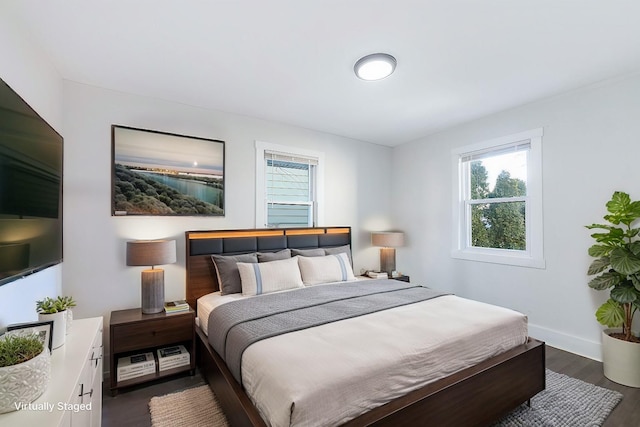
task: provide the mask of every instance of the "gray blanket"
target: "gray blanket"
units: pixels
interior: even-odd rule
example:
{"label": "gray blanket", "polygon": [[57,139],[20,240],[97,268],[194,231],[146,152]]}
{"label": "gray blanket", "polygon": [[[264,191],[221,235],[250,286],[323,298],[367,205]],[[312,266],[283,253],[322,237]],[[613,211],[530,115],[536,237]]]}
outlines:
{"label": "gray blanket", "polygon": [[241,360],[243,352],[252,344],[261,340],[275,336],[324,324],[431,299],[446,294],[420,286],[393,280],[381,279],[308,287],[289,292],[269,294],[227,303],[217,307],[210,313],[208,327],[208,336],[210,344],[225,361],[236,380],[241,384]]}

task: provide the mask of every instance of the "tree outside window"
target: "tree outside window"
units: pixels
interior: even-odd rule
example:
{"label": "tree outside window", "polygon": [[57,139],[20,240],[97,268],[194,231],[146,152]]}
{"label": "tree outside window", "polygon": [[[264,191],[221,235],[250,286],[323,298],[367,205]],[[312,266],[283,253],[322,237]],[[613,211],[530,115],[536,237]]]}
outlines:
{"label": "tree outside window", "polygon": [[472,162],[471,167],[472,194],[470,199],[483,202],[491,199],[518,198],[513,201],[478,203],[471,204],[471,245],[477,247],[519,250],[526,250],[526,237],[525,202],[518,199],[526,196],[526,184],[522,179],[512,178],[508,171],[502,170],[497,177],[493,191],[489,191],[488,175],[485,166],[480,162]]}

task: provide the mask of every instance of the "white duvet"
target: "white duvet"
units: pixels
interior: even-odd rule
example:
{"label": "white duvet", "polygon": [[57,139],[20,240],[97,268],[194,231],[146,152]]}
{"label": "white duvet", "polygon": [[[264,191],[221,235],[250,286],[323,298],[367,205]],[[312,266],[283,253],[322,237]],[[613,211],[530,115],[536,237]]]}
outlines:
{"label": "white duvet", "polygon": [[[527,319],[523,314],[507,309],[450,295],[270,338],[256,343],[247,348],[242,359],[242,378],[244,388],[268,425],[275,426],[335,426],[445,376],[470,366],[526,342],[527,338]],[[206,333],[209,312],[216,306],[243,297],[238,294],[222,296],[217,292],[198,299],[198,314],[200,325]]]}

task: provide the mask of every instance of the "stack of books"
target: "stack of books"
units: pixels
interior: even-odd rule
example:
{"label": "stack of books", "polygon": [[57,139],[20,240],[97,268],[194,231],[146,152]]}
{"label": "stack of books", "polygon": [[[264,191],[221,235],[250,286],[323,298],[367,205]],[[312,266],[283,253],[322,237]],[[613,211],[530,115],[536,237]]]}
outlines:
{"label": "stack of books", "polygon": [[191,364],[190,363],[190,354],[183,345],[169,347],[157,349],[159,371],[162,371]]}
{"label": "stack of books", "polygon": [[189,310],[189,306],[187,302],[184,300],[178,300],[180,301],[166,302],[165,305],[165,311],[168,315],[169,314],[180,312],[187,311]]}
{"label": "stack of books", "polygon": [[389,278],[387,273],[385,272],[381,272],[369,271],[366,273],[368,277],[376,279],[385,279]]}
{"label": "stack of books", "polygon": [[154,374],[156,371],[156,364],[153,353],[149,352],[147,353],[118,358],[117,367],[117,381],[122,381],[150,374]]}

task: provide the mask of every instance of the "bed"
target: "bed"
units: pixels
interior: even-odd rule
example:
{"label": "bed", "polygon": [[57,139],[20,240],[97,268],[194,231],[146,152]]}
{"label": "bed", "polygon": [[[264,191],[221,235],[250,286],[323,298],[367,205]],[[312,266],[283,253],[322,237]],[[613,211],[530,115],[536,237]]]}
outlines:
{"label": "bed", "polygon": [[[456,357],[445,357],[453,361],[453,366],[442,370],[436,378],[421,378],[419,386],[401,389],[385,401],[368,402],[357,416],[347,415],[335,423],[351,426],[454,425],[476,426],[489,425],[545,388],[545,358],[544,343],[526,337],[526,324],[524,340],[514,345],[500,343],[500,337],[488,335],[485,342],[496,344],[487,355],[473,354],[474,363],[459,370],[455,366]],[[197,328],[198,343],[197,358],[199,368],[218,398],[232,426],[265,426],[265,411],[261,399],[282,393],[256,393],[255,383],[261,383],[262,379],[246,382],[244,370],[240,378],[232,362],[227,365],[209,342],[209,328],[216,327],[203,320],[211,307],[205,309],[202,302],[219,290],[218,280],[211,256],[277,252],[283,249],[323,249],[327,252],[351,244],[351,227],[328,227],[326,228],[193,231],[186,232],[187,271],[186,293],[189,304],[197,310],[201,328]],[[419,310],[440,316],[433,301],[425,300],[405,306],[364,315],[356,319],[348,319],[288,334],[298,345],[316,352],[327,351],[321,347],[313,348],[314,342],[327,342],[318,337],[337,336],[335,325],[341,325],[343,331],[374,327],[366,336],[376,337],[377,326],[402,321],[403,317],[384,317],[396,316],[398,311]],[[276,351],[286,345],[281,336],[258,342],[246,350],[243,362],[250,365],[260,358],[257,350]],[[463,303],[468,305],[462,311],[458,305],[453,306],[456,312],[469,312],[478,304],[449,295],[435,297],[440,307]],[[317,423],[304,421],[304,399],[299,400],[300,413],[292,411],[291,420],[300,425]],[[391,349],[391,355],[398,358],[398,366],[410,365],[409,360],[403,359],[405,350]],[[397,373],[403,375],[428,376],[428,372],[419,372],[420,365],[416,365],[417,369]],[[350,386],[370,388],[365,377],[362,384],[354,380]],[[310,395],[311,401],[319,396],[341,395],[330,388],[328,394]],[[383,321],[377,323],[364,320],[375,316],[382,316]],[[282,365],[267,365],[270,372],[282,370]],[[502,313],[501,309],[491,306],[482,308]],[[412,337],[402,337],[401,343],[412,342]],[[407,285],[406,292],[413,292],[416,285]],[[299,387],[313,389],[311,381],[307,386],[303,383]],[[306,410],[313,413],[314,405],[309,404]],[[231,294],[220,299],[238,299]],[[408,383],[417,384],[414,378],[408,378]],[[514,329],[521,328],[515,318]],[[477,338],[482,330],[472,332]],[[277,425],[267,413],[266,418]],[[332,372],[342,369],[336,365]],[[376,401],[380,396],[373,396],[372,401]],[[380,338],[390,334],[379,333]],[[301,289],[306,293],[314,290]]]}

